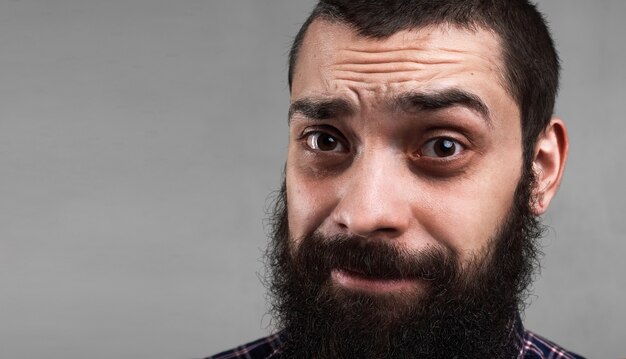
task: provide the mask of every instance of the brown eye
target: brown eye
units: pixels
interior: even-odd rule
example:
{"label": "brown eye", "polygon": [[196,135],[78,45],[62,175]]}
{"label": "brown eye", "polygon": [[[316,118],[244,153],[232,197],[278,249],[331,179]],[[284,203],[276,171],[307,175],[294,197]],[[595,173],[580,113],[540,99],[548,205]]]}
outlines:
{"label": "brown eye", "polygon": [[422,156],[443,158],[457,155],[463,150],[463,146],[457,141],[450,138],[442,137],[433,139],[425,143],[421,150],[421,154]]}
{"label": "brown eye", "polygon": [[345,148],[341,142],[335,137],[329,134],[322,132],[312,132],[306,137],[306,142],[309,147],[314,150],[325,151],[329,151],[340,152],[345,151]]}

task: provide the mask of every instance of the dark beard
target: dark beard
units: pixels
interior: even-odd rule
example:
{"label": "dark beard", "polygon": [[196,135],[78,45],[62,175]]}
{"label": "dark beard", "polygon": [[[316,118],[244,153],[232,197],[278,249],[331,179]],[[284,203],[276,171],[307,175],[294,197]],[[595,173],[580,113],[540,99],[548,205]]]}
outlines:
{"label": "dark beard", "polygon": [[[410,253],[387,241],[338,236],[327,238],[316,233],[301,239],[297,249],[293,248],[288,229],[285,183],[278,195],[272,220],[273,237],[266,255],[269,276],[267,281],[272,299],[272,312],[279,329],[284,329],[287,341],[282,355],[289,358],[514,358],[519,350],[514,328],[518,312],[523,311],[524,301],[541,253],[536,244],[542,233],[540,222],[531,212],[531,196],[534,180],[531,172],[525,171],[517,187],[513,205],[507,217],[482,253],[477,253],[470,263],[461,268],[454,252],[443,246],[416,253]],[[343,289],[331,283],[330,272],[334,267],[383,278],[412,278],[426,284],[424,291],[377,295]]]}

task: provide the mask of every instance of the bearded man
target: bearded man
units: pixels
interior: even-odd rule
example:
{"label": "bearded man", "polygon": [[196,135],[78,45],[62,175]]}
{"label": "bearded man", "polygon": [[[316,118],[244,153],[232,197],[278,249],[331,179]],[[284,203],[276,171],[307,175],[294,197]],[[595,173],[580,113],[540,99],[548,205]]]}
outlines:
{"label": "bearded man", "polygon": [[569,143],[563,121],[552,116],[558,84],[559,60],[543,17],[528,0],[321,0],[296,36],[290,55],[289,79],[291,99],[289,114],[290,136],[284,182],[276,203],[273,219],[273,237],[267,253],[269,286],[278,333],[210,358],[581,358],[523,328],[520,315],[540,255],[537,242],[543,231],[538,217],[545,212],[560,185]]}

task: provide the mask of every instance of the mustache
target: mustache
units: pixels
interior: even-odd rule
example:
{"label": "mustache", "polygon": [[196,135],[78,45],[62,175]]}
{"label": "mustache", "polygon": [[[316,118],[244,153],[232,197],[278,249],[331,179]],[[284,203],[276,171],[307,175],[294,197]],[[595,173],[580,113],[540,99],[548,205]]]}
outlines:
{"label": "mustache", "polygon": [[396,279],[418,279],[430,281],[447,282],[457,273],[456,263],[453,252],[444,246],[430,246],[426,249],[418,250],[410,250],[401,247],[392,240],[339,235],[328,237],[317,233],[302,239],[296,249],[293,260],[294,269],[314,273],[321,277],[327,277],[333,269],[339,269],[365,276],[391,280]]}

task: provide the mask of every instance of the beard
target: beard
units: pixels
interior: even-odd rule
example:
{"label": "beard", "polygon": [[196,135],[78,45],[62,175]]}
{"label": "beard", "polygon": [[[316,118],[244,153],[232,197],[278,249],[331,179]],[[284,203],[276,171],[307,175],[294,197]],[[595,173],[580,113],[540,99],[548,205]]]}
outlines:
{"label": "beard", "polygon": [[[535,181],[531,170],[523,173],[515,191],[513,204],[508,214],[486,246],[462,266],[454,250],[442,245],[414,252],[402,248],[390,241],[343,236],[326,237],[317,232],[299,239],[297,247],[289,235],[285,181],[278,194],[271,219],[272,237],[266,253],[267,283],[271,299],[271,310],[277,329],[282,329],[286,339],[282,358],[514,358],[520,350],[515,328],[519,323],[518,313],[524,309],[527,292],[541,255],[536,241],[544,232],[538,218],[532,214],[532,194]],[[371,293],[344,288],[332,283],[331,272],[337,269],[381,279],[407,279],[419,281],[421,287],[390,293]]]}

